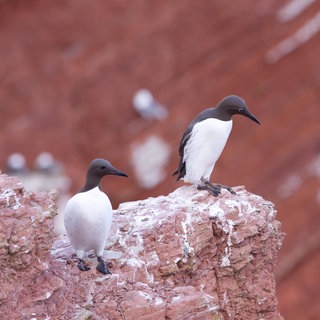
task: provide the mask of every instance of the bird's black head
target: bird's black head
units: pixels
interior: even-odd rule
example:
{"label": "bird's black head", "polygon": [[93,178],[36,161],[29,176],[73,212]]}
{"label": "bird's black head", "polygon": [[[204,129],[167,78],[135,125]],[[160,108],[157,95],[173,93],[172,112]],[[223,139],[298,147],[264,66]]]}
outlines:
{"label": "bird's black head", "polygon": [[106,175],[114,175],[123,176],[127,177],[127,175],[114,167],[111,164],[108,160],[97,158],[92,161],[89,166],[87,171],[87,175],[90,175],[101,178]]}
{"label": "bird's black head", "polygon": [[128,175],[124,173],[112,166],[110,162],[107,160],[99,158],[97,158],[92,161],[89,165],[87,171],[86,182],[85,186],[80,190],[83,191],[81,192],[90,190],[98,185],[100,188],[101,180],[105,175],[114,175],[128,177]]}
{"label": "bird's black head", "polygon": [[236,114],[242,115],[250,119],[259,124],[260,124],[259,120],[252,115],[247,106],[245,100],[235,95],[230,95],[221,100],[218,105],[218,108],[220,108],[226,112],[231,116],[235,115]]}

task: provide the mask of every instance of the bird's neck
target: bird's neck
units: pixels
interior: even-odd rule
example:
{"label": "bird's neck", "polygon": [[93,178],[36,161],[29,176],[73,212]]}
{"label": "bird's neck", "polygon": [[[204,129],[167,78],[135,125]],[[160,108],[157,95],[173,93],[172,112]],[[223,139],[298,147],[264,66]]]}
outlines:
{"label": "bird's neck", "polygon": [[102,190],[101,182],[101,178],[93,176],[87,176],[85,185],[81,188],[79,192],[85,192],[90,190],[96,187],[99,187],[100,190]]}
{"label": "bird's neck", "polygon": [[228,121],[232,120],[232,114],[228,112],[225,111],[223,106],[219,105],[218,106],[213,109],[212,108],[213,117],[217,117],[220,120],[224,121]]}

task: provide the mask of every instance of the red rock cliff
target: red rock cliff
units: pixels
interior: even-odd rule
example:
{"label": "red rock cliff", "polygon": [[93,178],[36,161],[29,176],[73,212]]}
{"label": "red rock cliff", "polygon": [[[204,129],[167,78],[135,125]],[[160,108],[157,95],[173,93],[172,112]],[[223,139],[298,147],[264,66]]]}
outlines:
{"label": "red rock cliff", "polygon": [[95,270],[96,257],[88,257],[88,263],[93,267],[87,273],[77,270],[75,257],[66,237],[53,238],[51,231],[53,227],[52,218],[55,208],[53,193],[30,194],[25,191],[17,179],[1,175],[0,180],[0,273],[2,289],[0,295],[0,319],[182,319],[282,319],[277,309],[274,274],[277,252],[281,245],[283,237],[273,204],[256,195],[249,193],[242,187],[236,187],[237,197],[224,192],[221,197],[215,198],[192,187],[183,187],[166,196],[122,204],[114,213],[114,223],[107,247],[106,256],[113,275],[104,276]]}

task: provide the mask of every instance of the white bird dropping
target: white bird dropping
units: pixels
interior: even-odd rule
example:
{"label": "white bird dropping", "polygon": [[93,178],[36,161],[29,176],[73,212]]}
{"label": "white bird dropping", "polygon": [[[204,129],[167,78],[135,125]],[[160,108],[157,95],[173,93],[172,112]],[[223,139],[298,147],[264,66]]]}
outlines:
{"label": "white bird dropping", "polygon": [[83,188],[67,202],[64,212],[64,223],[67,234],[79,260],[77,267],[84,272],[90,269],[84,262],[84,258],[90,250],[94,249],[98,261],[97,270],[105,274],[111,274],[103,257],[104,247],[110,231],[113,216],[112,207],[109,198],[101,189],[101,179],[106,175],[115,175],[128,177],[126,174],[113,167],[109,161],[102,159],[95,159],[90,164],[87,171],[86,182]]}

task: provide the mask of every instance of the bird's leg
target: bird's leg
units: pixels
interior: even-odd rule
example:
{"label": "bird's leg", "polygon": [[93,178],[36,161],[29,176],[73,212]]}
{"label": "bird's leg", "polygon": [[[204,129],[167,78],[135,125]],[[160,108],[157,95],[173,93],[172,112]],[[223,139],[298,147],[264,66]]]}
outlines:
{"label": "bird's leg", "polygon": [[203,185],[198,185],[197,188],[199,190],[206,190],[211,194],[216,197],[221,193],[221,186],[217,185],[216,186],[214,185],[209,181],[203,178],[201,178]]}
{"label": "bird's leg", "polygon": [[98,264],[96,268],[99,271],[104,274],[112,274],[108,268],[106,263],[100,255],[98,258],[97,257],[99,263]]}
{"label": "bird's leg", "polygon": [[212,187],[208,185],[201,185],[197,186],[197,189],[200,190],[205,190],[209,192],[210,194],[216,197],[219,196],[220,192],[218,189],[213,186]]}
{"label": "bird's leg", "polygon": [[87,266],[86,266],[83,259],[79,259],[79,261],[77,265],[78,268],[82,271],[87,271],[91,268]]}
{"label": "bird's leg", "polygon": [[221,193],[221,189],[225,189],[229,191],[231,194],[236,195],[236,192],[230,187],[225,185],[219,184],[213,184],[209,181],[203,178],[201,178],[201,183],[202,181],[203,185],[197,186],[198,190],[206,190],[211,194],[216,197],[217,196]]}

